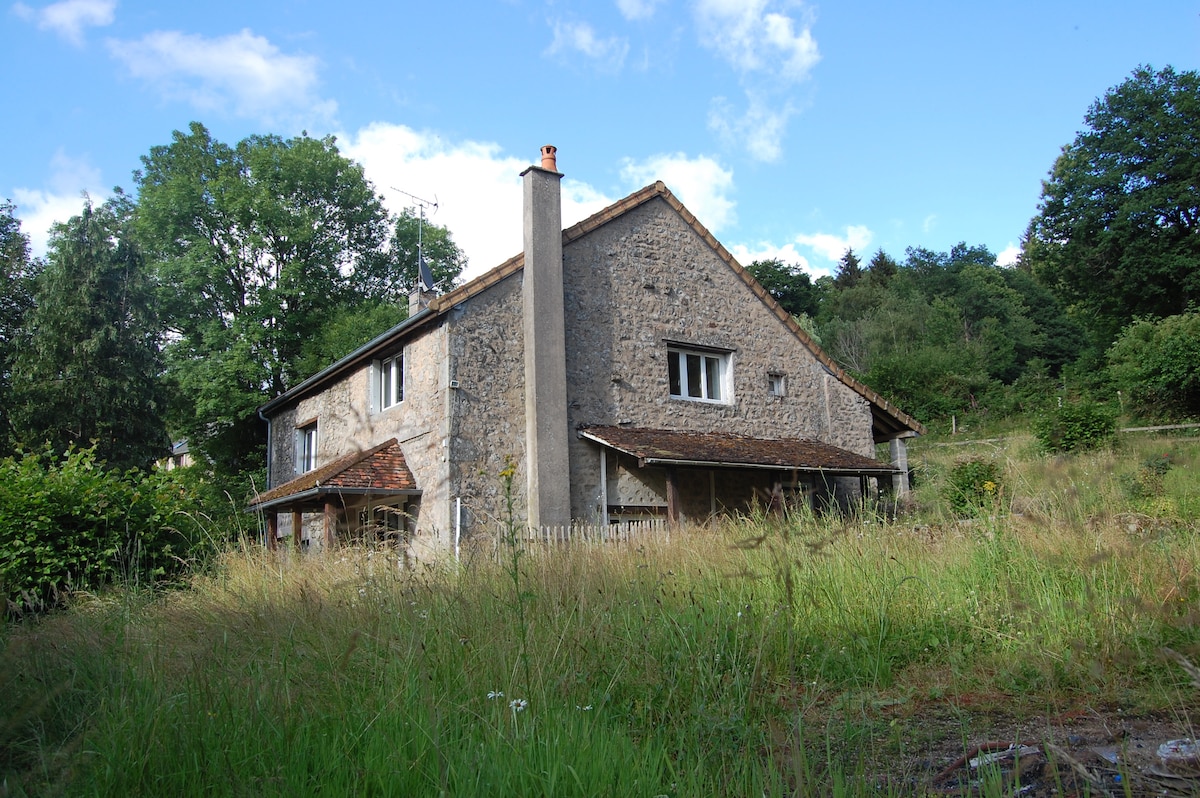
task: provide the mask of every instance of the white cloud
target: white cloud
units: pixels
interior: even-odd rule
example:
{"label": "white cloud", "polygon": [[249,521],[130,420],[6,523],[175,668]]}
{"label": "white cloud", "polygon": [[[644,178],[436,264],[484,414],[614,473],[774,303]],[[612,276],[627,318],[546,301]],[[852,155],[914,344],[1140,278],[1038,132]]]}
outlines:
{"label": "white cloud", "polygon": [[703,224],[713,233],[736,222],[735,203],[728,195],[733,190],[733,173],[712,159],[704,156],[689,158],[682,153],[655,155],[639,163],[626,159],[621,170],[622,178],[632,185],[644,185],[661,179]]}
{"label": "white cloud", "polygon": [[735,109],[726,98],[715,98],[709,114],[709,128],[717,134],[725,145],[741,147],[754,159],[768,162],[778,160],[787,126],[796,109],[789,96],[793,87],[806,79],[820,59],[819,49],[811,31],[812,21],[807,13],[798,20],[774,8],[778,6],[798,6],[773,0],[698,0],[695,6],[697,32],[702,46],[714,52],[734,70],[746,91],[747,109]]}
{"label": "white cloud", "polygon": [[654,14],[656,9],[664,0],[616,0],[617,7],[624,18],[631,21],[650,18]]}
{"label": "white cloud", "polygon": [[1015,265],[1022,251],[1021,246],[1010,242],[997,256],[996,260],[998,265],[1007,267]]}
{"label": "white cloud", "polygon": [[78,46],[83,44],[85,27],[110,25],[114,20],[115,0],[62,0],[37,10],[19,1],[13,7],[14,12],[23,19],[34,22],[39,29],[51,30]]}
{"label": "white cloud", "polygon": [[126,65],[132,74],[153,86],[168,98],[183,100],[204,111],[223,111],[231,106],[237,115],[277,123],[284,119],[329,120],[336,111],[336,102],[320,98],[316,93],[318,60],[310,56],[284,54],[265,38],[244,29],[240,33],[214,38],[174,31],[155,31],[136,41],[109,40],[108,45],[111,53]]}
{"label": "white cloud", "polygon": [[[360,163],[392,213],[414,204],[403,191],[440,204],[427,218],[449,230],[470,261],[463,277],[472,278],[496,266],[522,250],[523,203],[520,173],[536,162],[540,163],[538,151],[531,151],[529,160],[504,154],[496,143],[469,141],[450,143],[433,133],[417,131],[399,124],[374,123],[350,135],[338,134],[340,152]],[[563,226],[568,227],[613,202],[591,186],[576,180],[564,179],[562,197]]]}
{"label": "white cloud", "polygon": [[782,141],[788,121],[794,112],[791,106],[785,103],[782,107],[771,107],[766,99],[751,92],[749,108],[745,110],[737,110],[724,98],[715,98],[708,116],[708,128],[716,133],[726,147],[742,149],[755,160],[766,162],[777,161],[782,153]]}
{"label": "white cloud", "polygon": [[546,55],[559,56],[574,52],[580,53],[592,60],[599,68],[609,71],[618,71],[622,66],[629,49],[628,42],[619,37],[600,38],[588,23],[576,23],[556,21],[552,24],[554,35],[553,41],[546,51]]}
{"label": "white cloud", "polygon": [[936,228],[938,221],[938,216],[935,214],[929,214],[923,219],[922,226],[922,233],[930,233]]}
{"label": "white cloud", "polygon": [[72,158],[59,150],[51,160],[51,175],[47,186],[42,189],[19,187],[13,188],[13,199],[17,206],[16,215],[22,220],[22,231],[29,236],[32,254],[39,257],[46,255],[50,231],[55,222],[64,222],[81,213],[84,205],[83,193],[88,193],[95,204],[105,201],[109,192],[102,187],[100,172],[83,158]]}
{"label": "white cloud", "polygon": [[843,256],[847,249],[853,249],[861,253],[868,247],[873,237],[872,233],[866,226],[860,225],[845,226],[844,235],[836,235],[825,233],[819,233],[808,235],[797,235],[795,239],[796,243],[809,248],[824,258],[830,261],[837,261]]}
{"label": "white cloud", "polygon": [[701,44],[715,52],[744,76],[756,72],[772,75],[790,82],[797,82],[806,78],[820,58],[818,47],[811,31],[811,20],[805,19],[800,23],[783,13],[771,10],[772,0],[700,0],[696,4],[696,15]]}

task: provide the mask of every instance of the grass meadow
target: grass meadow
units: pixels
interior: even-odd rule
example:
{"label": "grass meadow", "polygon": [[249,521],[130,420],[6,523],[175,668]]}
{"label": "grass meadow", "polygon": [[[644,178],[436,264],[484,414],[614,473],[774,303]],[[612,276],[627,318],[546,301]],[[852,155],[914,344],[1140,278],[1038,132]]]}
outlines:
{"label": "grass meadow", "polygon": [[[1031,439],[1018,434],[971,447],[920,438],[909,451],[918,476],[911,507],[897,519],[750,518],[672,533],[669,539],[528,549],[482,547],[461,561],[403,568],[387,549],[341,548],[331,556],[305,556],[237,544],[177,590],[124,589],[76,597],[69,609],[4,627],[0,648],[0,795],[168,796],[748,796],[921,794],[923,779],[1003,719],[1018,726],[1072,713],[1164,718],[1188,729],[1198,692],[1163,648],[1200,661],[1200,440],[1128,435],[1115,451],[1054,458],[1036,454]],[[944,495],[947,473],[965,456],[985,457],[999,466],[988,504],[966,518],[951,517]]]}

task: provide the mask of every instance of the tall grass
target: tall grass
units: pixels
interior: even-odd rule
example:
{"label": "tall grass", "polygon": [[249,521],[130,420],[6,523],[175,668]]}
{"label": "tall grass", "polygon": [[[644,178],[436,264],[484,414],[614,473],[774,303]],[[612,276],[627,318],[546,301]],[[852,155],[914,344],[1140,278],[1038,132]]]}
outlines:
{"label": "tall grass", "polygon": [[[886,794],[891,788],[875,778],[881,763],[932,734],[921,718],[933,706],[957,707],[967,695],[1013,712],[1069,708],[1083,701],[1143,709],[1188,709],[1179,677],[1158,653],[1164,644],[1194,657],[1200,645],[1197,522],[1187,481],[1166,483],[1156,516],[1121,492],[1124,475],[1139,468],[1140,450],[1059,461],[1026,456],[1018,443],[997,455],[1005,465],[1003,507],[967,520],[944,514],[932,478],[918,492],[919,515],[893,522],[796,517],[786,525],[761,517],[638,544],[567,545],[406,569],[389,549],[347,548],[325,558],[247,549],[230,552],[185,590],[156,594],[121,591],[78,600],[73,610],[5,630],[0,665],[0,793],[86,795],[699,795]],[[919,457],[932,470],[948,468],[956,453],[930,449]],[[1196,444],[1172,443],[1180,471],[1196,460]]]}

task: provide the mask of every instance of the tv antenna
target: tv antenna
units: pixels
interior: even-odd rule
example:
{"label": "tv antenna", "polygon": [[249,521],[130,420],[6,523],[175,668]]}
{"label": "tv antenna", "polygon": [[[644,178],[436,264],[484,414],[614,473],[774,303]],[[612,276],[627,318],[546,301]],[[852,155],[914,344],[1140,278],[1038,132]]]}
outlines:
{"label": "tv antenna", "polygon": [[439,204],[435,194],[435,199],[431,201],[418,197],[410,192],[404,191],[393,186],[391,189],[411,198],[419,208],[418,231],[418,282],[422,291],[432,291],[434,287],[432,273],[423,256],[423,243],[422,238],[426,207],[432,208],[435,213]]}

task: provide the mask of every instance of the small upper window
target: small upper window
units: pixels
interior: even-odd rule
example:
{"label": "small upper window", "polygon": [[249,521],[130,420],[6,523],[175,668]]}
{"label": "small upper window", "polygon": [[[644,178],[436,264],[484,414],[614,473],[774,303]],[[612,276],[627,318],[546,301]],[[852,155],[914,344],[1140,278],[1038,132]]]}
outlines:
{"label": "small upper window", "polygon": [[770,395],[782,397],[786,395],[786,382],[784,373],[772,372],[768,374],[768,390]]}
{"label": "small upper window", "polygon": [[381,361],[379,367],[379,409],[385,409],[401,403],[404,398],[404,381],[403,352]]}
{"label": "small upper window", "polygon": [[296,461],[298,473],[304,473],[316,469],[317,435],[317,424],[313,422],[297,429],[297,452]]}
{"label": "small upper window", "polygon": [[694,351],[670,348],[668,352],[669,390],[671,397],[714,402],[727,402],[729,392],[727,388],[729,380],[729,353]]}

